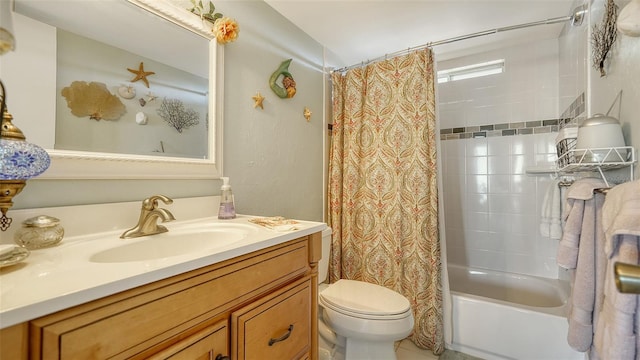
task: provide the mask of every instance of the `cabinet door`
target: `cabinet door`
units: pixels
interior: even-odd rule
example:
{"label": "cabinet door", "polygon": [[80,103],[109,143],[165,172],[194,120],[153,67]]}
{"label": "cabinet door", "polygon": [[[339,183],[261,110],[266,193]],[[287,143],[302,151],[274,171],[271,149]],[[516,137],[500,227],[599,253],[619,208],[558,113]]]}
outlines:
{"label": "cabinet door", "polygon": [[0,360],[28,360],[28,323],[22,323],[9,327],[0,330]]}
{"label": "cabinet door", "polygon": [[177,360],[205,360],[222,359],[228,355],[228,329],[226,321],[222,321],[206,328],[182,340],[150,357],[151,360],[162,360],[166,359]]}
{"label": "cabinet door", "polygon": [[277,359],[282,360],[306,358],[310,352],[311,340],[311,280],[308,276],[237,311],[232,314],[232,358],[237,360],[248,359]]}

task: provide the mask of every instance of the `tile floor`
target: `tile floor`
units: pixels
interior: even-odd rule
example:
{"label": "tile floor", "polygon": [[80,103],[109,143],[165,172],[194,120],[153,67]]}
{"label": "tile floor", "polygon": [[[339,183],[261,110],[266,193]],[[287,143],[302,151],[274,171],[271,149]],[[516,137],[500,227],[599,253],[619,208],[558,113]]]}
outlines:
{"label": "tile floor", "polygon": [[418,348],[411,340],[406,339],[401,341],[399,345],[397,344],[396,352],[397,360],[445,360],[482,360],[482,359],[452,350],[446,350],[441,356],[434,355],[431,350],[426,350]]}
{"label": "tile floor", "polygon": [[406,339],[402,340],[396,351],[397,359],[400,360],[437,360],[439,357],[433,354],[432,350],[426,350],[418,348],[411,340]]}

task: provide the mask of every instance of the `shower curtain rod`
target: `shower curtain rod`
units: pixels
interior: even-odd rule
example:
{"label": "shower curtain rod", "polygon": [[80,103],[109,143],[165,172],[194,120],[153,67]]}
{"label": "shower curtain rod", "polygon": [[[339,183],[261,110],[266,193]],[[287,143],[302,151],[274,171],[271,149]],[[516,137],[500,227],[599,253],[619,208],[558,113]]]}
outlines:
{"label": "shower curtain rod", "polygon": [[421,45],[401,50],[382,56],[356,64],[331,71],[344,72],[351,69],[367,65],[373,62],[402,55],[413,51],[451,43],[497,33],[525,28],[534,26],[554,24],[568,21],[577,22],[575,23],[581,22],[582,12],[577,12],[572,16],[567,16],[552,18],[544,20],[497,28],[464,35],[442,40],[431,42]]}

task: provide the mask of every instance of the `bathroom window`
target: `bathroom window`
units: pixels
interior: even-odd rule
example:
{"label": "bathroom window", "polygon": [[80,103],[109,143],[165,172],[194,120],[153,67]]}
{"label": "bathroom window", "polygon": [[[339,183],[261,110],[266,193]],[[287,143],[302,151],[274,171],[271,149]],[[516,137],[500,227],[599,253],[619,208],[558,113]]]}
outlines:
{"label": "bathroom window", "polygon": [[504,72],[504,59],[490,61],[476,64],[439,71],[437,73],[438,83],[443,83],[460,80],[485,76],[502,73]]}

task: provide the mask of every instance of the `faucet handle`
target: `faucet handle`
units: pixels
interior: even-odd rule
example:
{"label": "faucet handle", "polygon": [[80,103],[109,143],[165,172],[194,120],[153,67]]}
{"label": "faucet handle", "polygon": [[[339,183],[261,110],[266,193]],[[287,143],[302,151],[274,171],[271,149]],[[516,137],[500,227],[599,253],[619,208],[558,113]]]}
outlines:
{"label": "faucet handle", "polygon": [[142,207],[147,210],[152,210],[157,208],[158,206],[158,200],[160,200],[166,204],[172,204],[173,200],[170,198],[166,196],[162,195],[154,195],[144,200],[143,199],[143,203]]}

